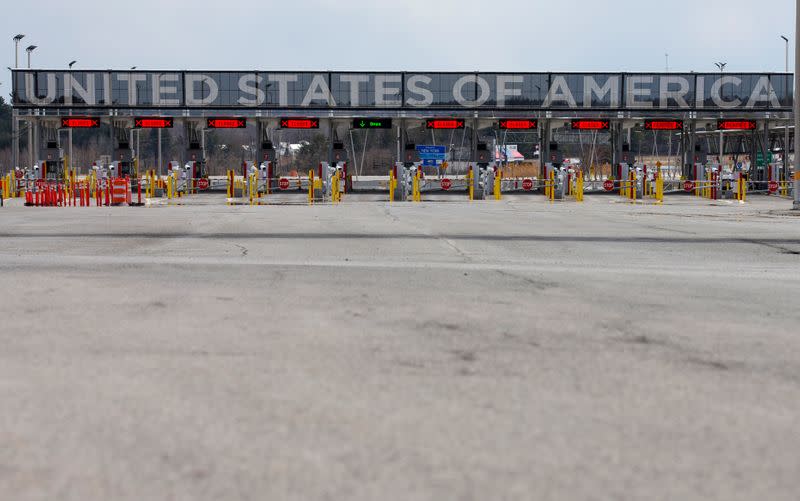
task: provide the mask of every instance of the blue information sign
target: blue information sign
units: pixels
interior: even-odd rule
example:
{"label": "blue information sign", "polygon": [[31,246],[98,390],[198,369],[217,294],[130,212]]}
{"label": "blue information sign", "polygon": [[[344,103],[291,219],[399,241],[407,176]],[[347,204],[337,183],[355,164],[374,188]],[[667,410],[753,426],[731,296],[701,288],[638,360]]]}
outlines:
{"label": "blue information sign", "polygon": [[417,145],[416,149],[419,154],[421,160],[438,160],[442,161],[446,159],[446,154],[447,154],[445,146],[423,145]]}

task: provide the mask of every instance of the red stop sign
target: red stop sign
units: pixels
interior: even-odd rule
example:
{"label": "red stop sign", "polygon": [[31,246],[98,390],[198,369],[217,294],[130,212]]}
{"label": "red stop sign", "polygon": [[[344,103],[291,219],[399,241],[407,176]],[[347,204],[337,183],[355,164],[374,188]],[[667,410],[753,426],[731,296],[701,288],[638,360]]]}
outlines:
{"label": "red stop sign", "polygon": [[522,180],[522,186],[523,190],[530,191],[533,187],[533,183],[532,179],[527,178]]}
{"label": "red stop sign", "polygon": [[777,192],[779,186],[777,181],[771,180],[773,181],[769,181],[768,187],[769,193],[773,193]]}
{"label": "red stop sign", "polygon": [[694,188],[694,182],[690,180],[686,180],[684,183],[684,190],[688,192],[692,191]]}
{"label": "red stop sign", "polygon": [[289,179],[287,178],[280,178],[279,181],[279,187],[281,190],[285,190],[289,189],[290,183]]}
{"label": "red stop sign", "polygon": [[603,183],[603,189],[606,191],[612,191],[614,187],[614,181],[610,179],[605,179]]}
{"label": "red stop sign", "polygon": [[443,178],[440,183],[443,190],[449,190],[452,186],[452,181],[448,178]]}
{"label": "red stop sign", "polygon": [[207,190],[209,187],[209,180],[206,178],[201,178],[197,180],[197,188],[200,190]]}

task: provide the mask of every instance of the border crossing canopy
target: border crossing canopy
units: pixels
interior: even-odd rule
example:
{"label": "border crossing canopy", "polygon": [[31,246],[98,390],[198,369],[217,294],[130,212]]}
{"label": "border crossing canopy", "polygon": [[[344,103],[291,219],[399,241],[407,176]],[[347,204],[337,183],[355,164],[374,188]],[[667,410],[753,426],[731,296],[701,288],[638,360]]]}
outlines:
{"label": "border crossing canopy", "polygon": [[19,70],[13,70],[13,104],[15,108],[114,109],[223,109],[396,110],[507,110],[566,110],[604,112],[619,111],[790,112],[793,100],[793,76],[785,73],[510,73],[390,72],[155,71],[59,70]]}

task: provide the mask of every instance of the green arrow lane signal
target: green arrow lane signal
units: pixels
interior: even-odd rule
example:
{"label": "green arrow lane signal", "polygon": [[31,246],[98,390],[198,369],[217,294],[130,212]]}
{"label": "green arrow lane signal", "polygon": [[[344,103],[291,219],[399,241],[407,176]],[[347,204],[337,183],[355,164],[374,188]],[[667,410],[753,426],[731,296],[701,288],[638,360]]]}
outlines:
{"label": "green arrow lane signal", "polygon": [[352,128],[357,129],[390,129],[392,126],[392,118],[354,118],[352,124]]}

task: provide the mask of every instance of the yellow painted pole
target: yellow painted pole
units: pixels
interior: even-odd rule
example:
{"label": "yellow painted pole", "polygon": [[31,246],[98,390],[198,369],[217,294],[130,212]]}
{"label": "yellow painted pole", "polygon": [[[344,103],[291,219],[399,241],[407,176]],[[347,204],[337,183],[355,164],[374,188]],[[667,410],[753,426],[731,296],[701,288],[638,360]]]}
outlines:
{"label": "yellow painted pole", "polygon": [[313,205],[313,194],[314,176],[314,172],[312,168],[310,171],[309,169],[308,180],[309,185],[308,188],[308,199],[309,205]]}
{"label": "yellow painted pole", "polygon": [[394,196],[394,170],[390,168],[389,173],[389,180],[388,184],[389,190],[389,202],[393,202]]}
{"label": "yellow painted pole", "polygon": [[742,180],[742,199],[741,197],[742,202],[745,202],[746,201],[747,191],[747,184],[744,178]]}
{"label": "yellow painted pole", "polygon": [[497,200],[501,200],[502,197],[501,192],[501,173],[497,171],[494,180],[494,199]]}
{"label": "yellow painted pole", "polygon": [[474,174],[472,166],[469,166],[468,175],[467,173],[468,188],[469,200],[472,201],[474,200]]}
{"label": "yellow painted pole", "polygon": [[549,176],[549,199],[550,201],[554,201],[555,186],[555,178],[554,171],[550,171]]}
{"label": "yellow painted pole", "polygon": [[664,194],[663,189],[663,181],[662,174],[660,168],[656,171],[656,198],[659,203],[663,203],[663,198]]}

